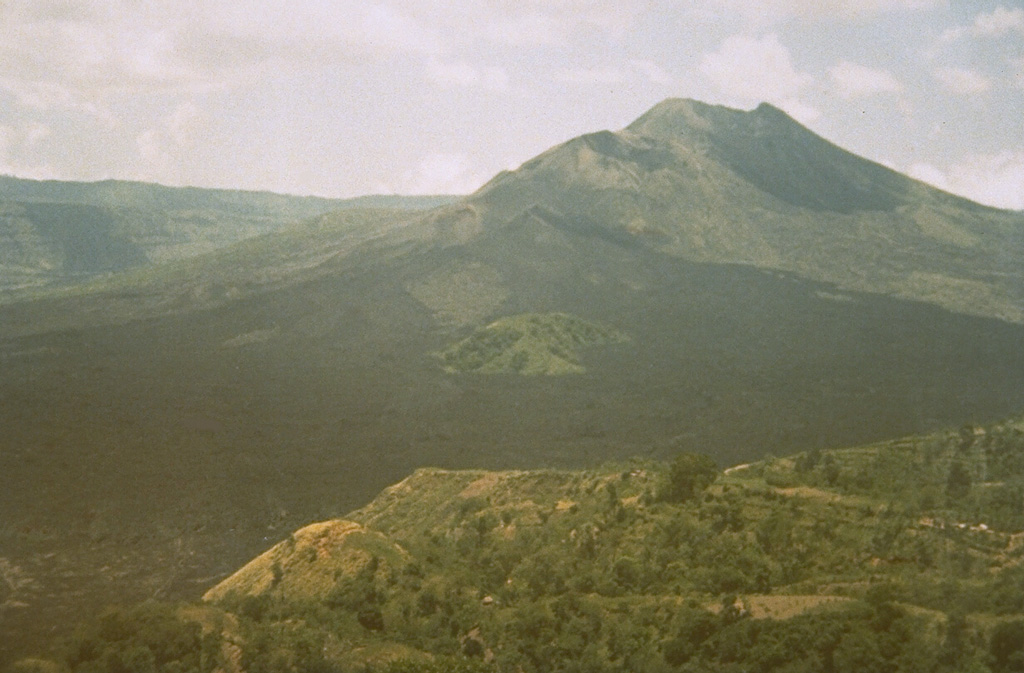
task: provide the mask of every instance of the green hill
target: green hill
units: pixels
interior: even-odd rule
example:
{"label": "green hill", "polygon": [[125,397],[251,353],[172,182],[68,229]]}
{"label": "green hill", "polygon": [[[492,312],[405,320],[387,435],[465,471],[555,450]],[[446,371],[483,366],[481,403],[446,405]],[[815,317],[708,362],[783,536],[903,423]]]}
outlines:
{"label": "green hill", "polygon": [[[671,464],[637,460],[590,470],[471,471],[419,470],[346,518],[303,528],[209,591],[204,599],[222,612],[186,608],[173,613],[179,632],[202,613],[210,655],[200,670],[466,671],[890,671],[1014,671],[1024,652],[1023,564],[1024,421],[1011,421],[847,449],[817,450],[718,471],[683,453]],[[165,652],[140,623],[115,638],[92,626],[81,626],[62,658],[71,671],[113,670],[129,651]],[[100,617],[130,622],[134,608]],[[699,485],[693,492],[677,487],[682,482]]]}
{"label": "green hill", "polygon": [[99,275],[194,257],[337,210],[355,209],[424,210],[453,201],[457,197],[437,196],[410,197],[394,196],[366,196],[353,199],[329,199],[247,191],[164,186],[155,184],[109,180],[94,183],[26,180],[0,175],[0,299],[25,298],[27,288],[37,295],[43,290],[82,282]]}
{"label": "green hill", "polygon": [[446,370],[453,373],[470,372],[486,374],[513,373],[524,375],[558,375],[583,373],[585,369],[580,362],[580,351],[588,347],[625,341],[628,337],[618,332],[563,313],[546,314],[526,314],[502,318],[478,330],[468,337],[441,353],[440,357]]}

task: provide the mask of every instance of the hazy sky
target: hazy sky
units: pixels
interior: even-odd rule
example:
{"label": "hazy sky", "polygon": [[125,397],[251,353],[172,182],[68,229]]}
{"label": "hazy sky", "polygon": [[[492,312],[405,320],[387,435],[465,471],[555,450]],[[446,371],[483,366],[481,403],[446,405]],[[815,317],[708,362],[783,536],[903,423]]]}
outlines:
{"label": "hazy sky", "polygon": [[441,1],[255,0],[0,0],[0,172],[24,177],[87,180],[114,178],[343,197],[372,193],[467,193],[496,173],[583,132],[621,128],[665,97],[686,97],[748,109],[767,99],[828,139],[874,160],[989,204],[1024,209],[1024,2],[977,0],[460,0]]}

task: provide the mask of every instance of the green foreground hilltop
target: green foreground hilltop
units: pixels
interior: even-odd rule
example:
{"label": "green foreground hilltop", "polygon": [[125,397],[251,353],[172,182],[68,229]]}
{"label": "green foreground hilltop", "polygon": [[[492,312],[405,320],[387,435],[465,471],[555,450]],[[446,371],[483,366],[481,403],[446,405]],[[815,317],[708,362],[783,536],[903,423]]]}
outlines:
{"label": "green foreground hilltop", "polygon": [[720,471],[703,455],[682,452],[673,462],[634,461],[581,471],[419,470],[343,519],[320,522],[297,531],[209,590],[198,605],[113,608],[83,626],[56,651],[55,662],[23,661],[15,669],[95,671],[574,671],[1017,671],[1024,661],[1024,422],[1017,420],[846,449],[815,450]]}

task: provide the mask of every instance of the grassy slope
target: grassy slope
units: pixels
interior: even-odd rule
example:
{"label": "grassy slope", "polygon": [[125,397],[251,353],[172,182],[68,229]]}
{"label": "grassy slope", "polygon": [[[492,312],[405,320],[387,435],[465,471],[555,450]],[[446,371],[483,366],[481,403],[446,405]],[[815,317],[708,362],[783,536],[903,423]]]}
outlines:
{"label": "grassy slope", "polygon": [[[862,670],[919,671],[1012,669],[1000,640],[1024,614],[1024,600],[1016,588],[1024,579],[1024,515],[1019,496],[1024,484],[1024,422],[1013,421],[854,448],[810,452],[729,469],[699,497],[679,504],[659,500],[667,474],[663,463],[635,461],[584,471],[456,471],[421,469],[348,516],[402,548],[403,570],[394,573],[394,548],[374,542],[383,552],[381,563],[334,570],[334,587],[290,597],[281,587],[323,584],[323,566],[293,541],[309,536],[307,528],[272,550],[296,549],[293,556],[281,556],[278,581],[245,582],[248,567],[206,596],[233,613],[241,666],[263,671],[274,657],[291,665],[325,665],[338,670],[361,670],[369,662],[402,670],[560,670],[729,670],[738,665],[754,670]],[[953,485],[955,465],[965,466],[968,484]],[[321,524],[317,531],[353,527],[351,523]],[[335,569],[330,550],[321,549],[323,562]]]}

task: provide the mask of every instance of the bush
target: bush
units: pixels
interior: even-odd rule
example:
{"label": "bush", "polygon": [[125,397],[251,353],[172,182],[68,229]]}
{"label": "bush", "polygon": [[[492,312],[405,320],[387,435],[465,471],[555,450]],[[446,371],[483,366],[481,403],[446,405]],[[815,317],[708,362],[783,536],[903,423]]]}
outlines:
{"label": "bush", "polygon": [[668,502],[685,502],[691,500],[714,482],[718,475],[718,468],[711,458],[703,454],[686,452],[677,456],[670,465],[667,479],[659,495],[661,500]]}
{"label": "bush", "polygon": [[203,638],[200,624],[180,619],[173,606],[160,604],[145,604],[129,609],[115,607],[107,609],[92,621],[80,625],[64,648],[64,659],[70,671],[109,671],[113,672],[170,670],[195,671],[210,671],[216,666],[216,655],[220,646],[218,635],[212,633]]}
{"label": "bush", "polygon": [[992,669],[998,672],[1007,671],[1024,671],[1024,620],[1015,620],[1001,623],[993,629],[990,642],[990,652],[992,659]]}

